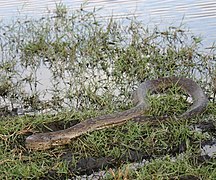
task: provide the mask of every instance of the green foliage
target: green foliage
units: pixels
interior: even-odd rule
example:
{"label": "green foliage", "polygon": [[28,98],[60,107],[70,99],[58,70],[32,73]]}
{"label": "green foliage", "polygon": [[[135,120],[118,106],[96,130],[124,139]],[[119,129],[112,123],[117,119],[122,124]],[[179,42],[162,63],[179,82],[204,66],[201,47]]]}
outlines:
{"label": "green foliage", "polygon": [[[89,12],[85,10],[83,5],[80,10],[69,12],[63,4],[57,6],[54,16],[50,15],[37,19],[18,19],[11,24],[7,25],[1,23],[0,34],[0,44],[2,55],[0,58],[0,71],[2,82],[0,94],[1,98],[6,98],[12,105],[17,104],[21,106],[25,105],[35,109],[40,106],[43,110],[43,97],[50,97],[48,101],[50,108],[61,110],[63,108],[77,108],[81,109],[93,106],[100,108],[104,105],[101,101],[104,97],[118,99],[122,102],[128,101],[129,97],[126,97],[135,86],[146,79],[150,79],[165,76],[179,76],[190,77],[194,79],[198,79],[204,87],[211,89],[210,79],[215,70],[215,59],[214,48],[211,49],[211,54],[203,53],[199,52],[200,38],[190,34],[181,24],[179,27],[169,27],[162,31],[156,27],[151,29],[146,25],[134,18],[128,19],[123,23],[112,18],[102,21],[98,18],[97,11]],[[33,101],[32,102],[32,98],[37,98]],[[45,74],[46,80],[43,79]]]}

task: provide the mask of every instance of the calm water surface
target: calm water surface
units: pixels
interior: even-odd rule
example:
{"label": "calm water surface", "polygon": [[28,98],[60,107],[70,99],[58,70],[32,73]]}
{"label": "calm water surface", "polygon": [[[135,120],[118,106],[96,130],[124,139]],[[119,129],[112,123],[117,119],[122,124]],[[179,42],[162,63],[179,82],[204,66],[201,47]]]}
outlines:
{"label": "calm water surface", "polygon": [[[93,9],[94,7],[98,8],[103,7],[99,14],[105,18],[113,14],[115,18],[118,18],[127,16],[137,16],[138,19],[142,20],[146,23],[150,23],[158,25],[162,27],[172,25],[178,25],[183,21],[191,30],[191,31],[197,35],[199,35],[204,39],[203,43],[207,46],[211,46],[216,40],[216,0],[184,0],[180,1],[172,0],[89,0],[86,6],[87,10]],[[26,15],[36,17],[40,16],[48,12],[52,12],[55,8],[55,4],[61,2],[65,4],[69,9],[77,9],[85,1],[79,0],[18,0],[20,1],[12,0],[1,0],[0,7],[0,19],[8,20],[16,18],[18,16],[22,16]]]}

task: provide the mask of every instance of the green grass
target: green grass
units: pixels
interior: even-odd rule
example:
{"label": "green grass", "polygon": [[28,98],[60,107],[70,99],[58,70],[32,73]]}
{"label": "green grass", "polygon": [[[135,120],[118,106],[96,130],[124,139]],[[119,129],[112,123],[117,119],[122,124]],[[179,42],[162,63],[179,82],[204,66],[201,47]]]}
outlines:
{"label": "green grass", "polygon": [[[192,78],[200,84],[209,97],[213,95],[211,79],[215,73],[215,48],[208,53],[203,53],[200,49],[200,43],[199,38],[186,31],[182,25],[161,30],[156,27],[152,29],[134,18],[125,20],[125,24],[112,18],[102,22],[97,16],[97,11],[87,12],[82,9],[69,13],[64,6],[60,4],[57,8],[55,15],[50,15],[37,19],[18,19],[10,24],[1,23],[0,30],[0,46],[3,54],[0,58],[0,99],[3,106],[6,102],[10,109],[17,106],[34,109],[40,112],[45,109],[49,108],[56,111],[56,115],[43,114],[32,116],[28,115],[16,117],[1,117],[0,124],[0,179],[37,179],[44,178],[51,179],[62,178],[66,179],[76,176],[75,168],[80,159],[92,157],[96,158],[107,157],[112,158],[114,168],[109,169],[104,167],[107,171],[105,179],[178,179],[184,176],[198,177],[202,179],[216,179],[214,158],[200,162],[200,150],[201,142],[215,137],[215,132],[201,133],[189,128],[194,124],[211,121],[215,126],[216,112],[215,104],[211,100],[206,111],[201,115],[192,119],[185,119],[177,120],[173,117],[163,122],[148,122],[141,124],[135,123],[131,121],[121,126],[92,132],[75,139],[68,145],[44,151],[31,151],[25,148],[25,138],[32,133],[43,132],[55,129],[52,125],[61,122],[64,128],[88,118],[123,110],[132,107],[132,93],[143,80],[175,75]],[[174,87],[161,96],[150,96],[151,108],[146,115],[157,116],[167,115],[176,116],[184,112],[190,104],[186,101],[186,97],[178,88]],[[145,165],[137,169],[129,168],[132,160],[131,152],[151,158]],[[49,71],[51,84],[48,90],[40,90],[41,80],[39,75],[40,67]],[[42,100],[45,93],[51,96],[49,100]],[[175,157],[175,161],[171,158]]]}
{"label": "green grass", "polygon": [[[201,122],[206,120],[209,115],[215,117],[216,113],[214,105],[210,110],[198,118],[190,120],[181,120],[171,119],[165,122],[159,122],[153,125],[149,122],[142,124],[134,123],[129,121],[126,125],[97,131],[82,136],[72,141],[69,145],[61,147],[56,147],[55,149],[37,152],[26,149],[24,141],[28,134],[27,131],[41,131],[43,123],[45,128],[48,122],[58,120],[71,121],[71,115],[74,120],[87,118],[93,112],[87,113],[77,113],[68,112],[60,113],[55,116],[39,116],[31,117],[27,116],[14,118],[7,118],[1,122],[1,137],[0,152],[1,162],[0,170],[2,179],[6,178],[37,178],[45,176],[52,178],[48,172],[54,171],[60,177],[72,177],[74,174],[70,172],[70,168],[75,166],[78,161],[83,158],[94,157],[112,157],[117,163],[116,168],[120,170],[116,172],[116,177],[126,174],[128,179],[159,179],[178,178],[183,175],[191,175],[205,179],[214,179],[216,176],[214,168],[215,164],[215,159],[200,163],[198,161],[200,157],[200,144],[205,140],[211,139],[210,137],[190,129],[190,125]],[[125,167],[130,166],[130,157],[124,158],[131,150],[151,156],[150,162],[143,166],[135,170],[130,170],[130,168],[125,172]],[[68,153],[68,150],[71,161],[68,162],[61,158],[63,154]],[[175,100],[164,96],[163,101],[172,104]],[[161,98],[157,107],[153,107],[161,112],[164,105],[160,104]],[[105,179],[110,179],[114,178],[112,174],[109,170]],[[177,149],[183,146],[182,152]],[[155,103],[156,100],[154,96],[152,103]],[[170,157],[178,158],[174,161]],[[99,114],[98,110],[94,116]],[[177,109],[170,109],[174,112]]]}
{"label": "green grass", "polygon": [[159,158],[150,162],[148,162],[137,170],[130,170],[131,165],[126,165],[117,171],[114,176],[112,173],[111,173],[107,175],[107,179],[120,179],[124,178],[129,179],[162,179],[181,179],[179,178],[186,179],[199,179],[215,179],[216,175],[215,166],[215,161],[214,161],[210,163],[206,163],[205,165],[201,165],[194,163],[192,159],[186,154],[183,155],[179,156],[176,157],[175,162],[170,156],[166,156],[162,158]]}

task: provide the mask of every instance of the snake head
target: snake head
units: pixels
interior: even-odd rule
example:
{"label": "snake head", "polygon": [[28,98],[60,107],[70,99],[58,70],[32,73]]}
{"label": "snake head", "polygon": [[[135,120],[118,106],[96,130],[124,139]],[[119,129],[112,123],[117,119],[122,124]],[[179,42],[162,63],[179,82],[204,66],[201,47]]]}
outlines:
{"label": "snake head", "polygon": [[49,149],[55,146],[66,144],[71,140],[67,138],[64,138],[56,136],[53,135],[53,132],[49,132],[51,133],[41,133],[32,135],[26,138],[26,146],[28,149],[37,150],[44,150]]}
{"label": "snake head", "polygon": [[50,142],[52,141],[50,141],[51,137],[47,135],[45,135],[45,136],[41,134],[34,134],[36,135],[32,135],[26,138],[26,147],[29,149],[37,150],[41,150],[48,149],[52,147]]}

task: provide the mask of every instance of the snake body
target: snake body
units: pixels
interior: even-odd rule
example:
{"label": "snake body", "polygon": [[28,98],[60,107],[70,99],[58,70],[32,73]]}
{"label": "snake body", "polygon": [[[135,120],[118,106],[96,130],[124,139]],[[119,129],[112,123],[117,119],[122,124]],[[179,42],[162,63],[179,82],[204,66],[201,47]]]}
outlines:
{"label": "snake body", "polygon": [[37,150],[43,150],[48,149],[53,147],[70,143],[71,139],[72,139],[86,133],[91,132],[95,130],[102,129],[107,127],[111,127],[123,124],[129,120],[136,117],[142,115],[145,111],[149,109],[149,104],[147,94],[159,91],[164,88],[167,88],[173,85],[179,87],[184,90],[187,94],[191,96],[193,100],[193,104],[189,107],[187,111],[180,115],[179,118],[188,118],[198,114],[202,112],[205,108],[207,104],[208,100],[206,96],[202,90],[199,85],[192,80],[187,78],[179,77],[166,77],[153,80],[147,80],[140,84],[140,85],[134,93],[134,101],[136,105],[130,109],[126,110],[122,112],[118,112],[111,114],[100,116],[95,118],[91,118],[81,122],[67,129],[53,132],[34,134],[26,138],[26,147],[30,149]]}

